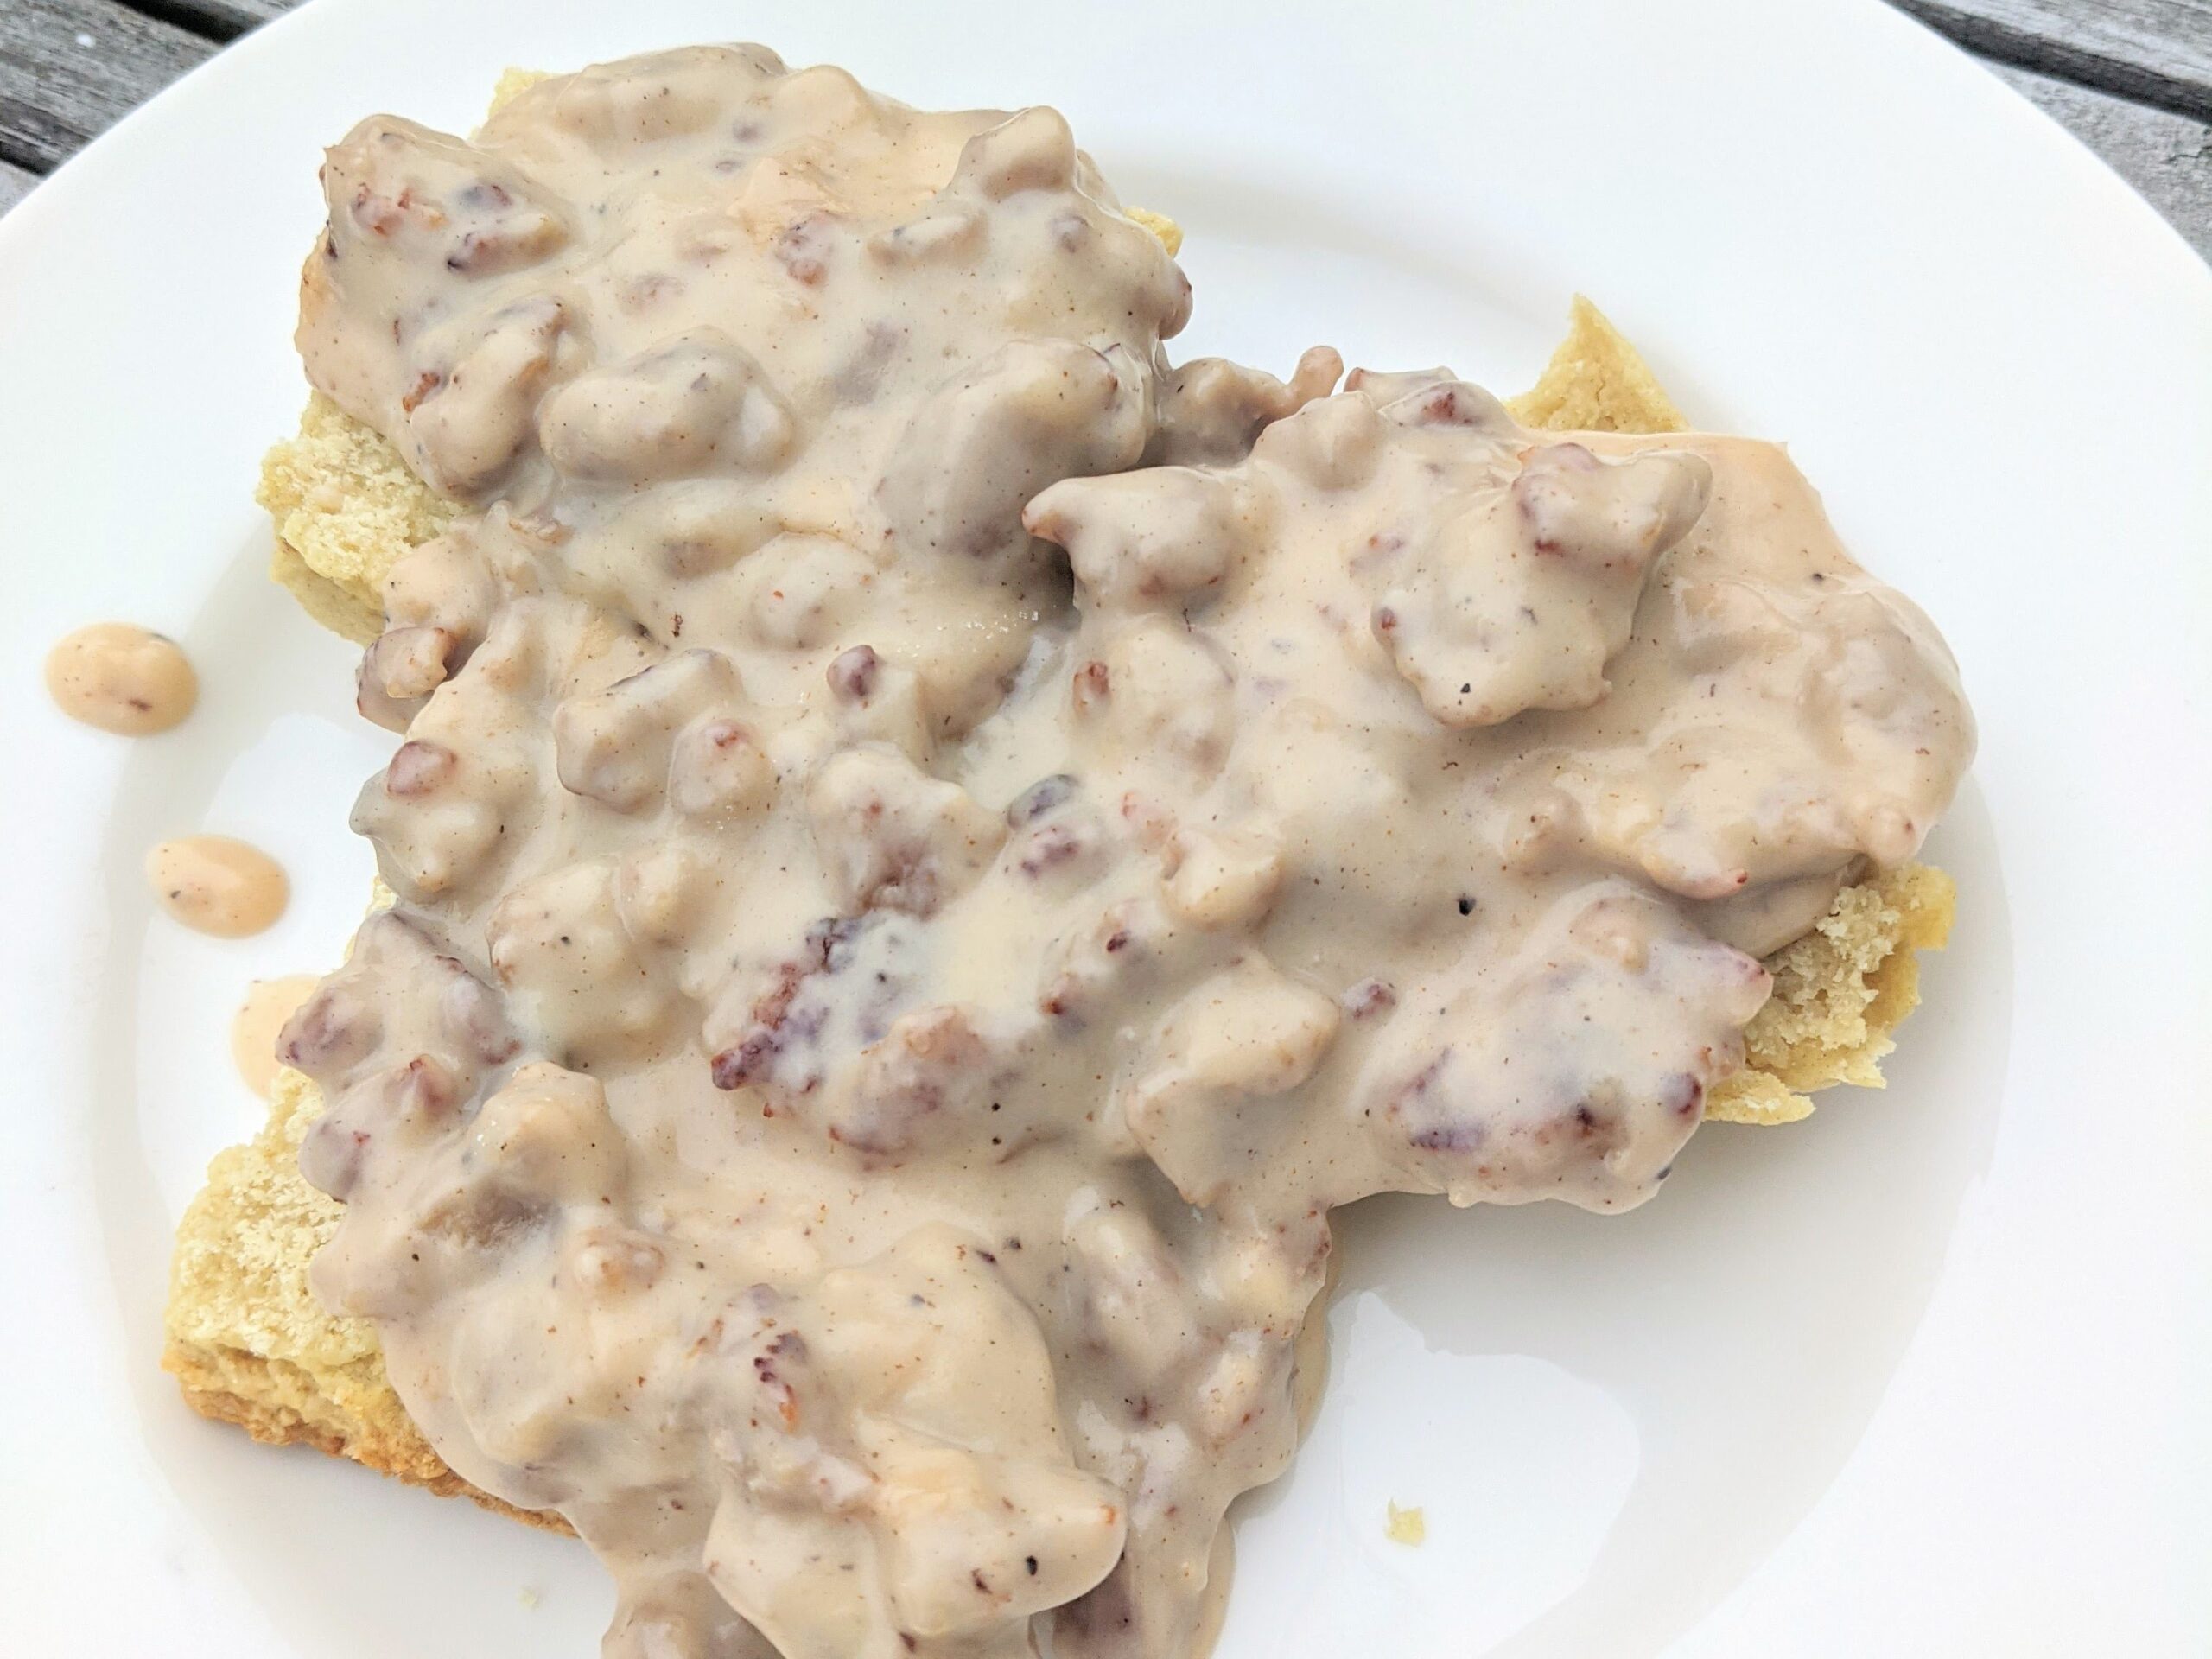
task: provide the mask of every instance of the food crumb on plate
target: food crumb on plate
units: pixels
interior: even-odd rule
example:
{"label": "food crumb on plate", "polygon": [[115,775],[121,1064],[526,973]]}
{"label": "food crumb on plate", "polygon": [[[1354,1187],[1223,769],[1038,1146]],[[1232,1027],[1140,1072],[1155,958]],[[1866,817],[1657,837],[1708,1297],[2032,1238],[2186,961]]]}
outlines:
{"label": "food crumb on plate", "polygon": [[1386,1535],[1394,1542],[1410,1547],[1419,1547],[1426,1541],[1427,1532],[1424,1510],[1419,1506],[1401,1507],[1394,1501],[1387,1501]]}

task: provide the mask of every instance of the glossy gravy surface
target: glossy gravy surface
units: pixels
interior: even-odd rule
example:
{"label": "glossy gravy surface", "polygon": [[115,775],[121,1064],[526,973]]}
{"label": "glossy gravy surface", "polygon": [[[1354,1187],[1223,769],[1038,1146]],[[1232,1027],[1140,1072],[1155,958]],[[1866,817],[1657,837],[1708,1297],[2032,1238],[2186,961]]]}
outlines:
{"label": "glossy gravy surface", "polygon": [[189,715],[197,702],[197,676],[181,648],[167,638],[135,625],[104,621],[76,629],[56,643],[47,658],[44,676],[49,696],[63,712],[79,721],[124,735],[151,735],[174,728]]}
{"label": "glossy gravy surface", "polygon": [[222,938],[242,938],[264,931],[279,918],[289,904],[290,884],[282,867],[267,854],[245,842],[222,836],[196,835],[160,842],[147,854],[143,871],[159,904],[176,921],[198,931]]}
{"label": "glossy gravy surface", "polygon": [[1755,954],[1801,931],[1862,862],[1909,857],[1951,792],[1972,741],[1949,657],[1923,617],[1852,563],[1779,450],[1729,438],[1551,440],[1446,374],[1352,378],[1316,353],[1289,386],[1224,363],[1165,364],[1188,289],[1155,238],[1126,218],[1054,112],[922,114],[753,48],[696,48],[543,83],[465,142],[379,117],[329,153],[330,231],[307,265],[300,341],[313,380],[475,512],[394,570],[360,702],[406,739],[355,810],[396,894],[282,1039],[328,1099],[302,1165],[347,1211],[315,1275],[334,1310],[375,1319],[402,1399],[457,1471],[515,1503],[560,1508],[618,1579],[610,1655],[1184,1656],[1211,1630],[1225,1507],[1284,1468],[1297,1439],[1294,1342],[1325,1279],[1330,1207],[1384,1189],[1624,1208],[1661,1182],[1768,989]]}

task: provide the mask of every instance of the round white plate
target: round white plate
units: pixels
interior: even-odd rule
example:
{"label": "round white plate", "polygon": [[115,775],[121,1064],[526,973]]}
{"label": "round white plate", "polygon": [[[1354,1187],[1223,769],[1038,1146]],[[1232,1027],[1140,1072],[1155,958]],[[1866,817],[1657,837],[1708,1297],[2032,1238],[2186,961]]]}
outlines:
{"label": "round white plate", "polygon": [[[1930,852],[1960,879],[1961,919],[1881,1094],[1840,1095],[1787,1131],[1707,1130],[1662,1199],[1626,1218],[1384,1202],[1349,1219],[1332,1395],[1294,1475],[1250,1504],[1223,1656],[2203,1654],[2212,1643],[2212,1207],[2206,1206],[2212,662],[2212,273],[2088,155],[1980,69],[1871,0],[1362,5],[1148,0],[1092,9],[1035,4],[321,0],[220,56],[103,139],[0,224],[0,555],[7,575],[0,820],[7,1096],[0,1147],[0,1648],[35,1655],[586,1656],[609,1600],[581,1548],[191,1417],[156,1366],[168,1234],[207,1159],[258,1121],[225,1054],[226,1020],[247,978],[326,966],[357,916],[370,861],[341,824],[380,742],[350,711],[350,656],[262,578],[268,527],[248,498],[258,452],[293,420],[303,391],[289,343],[296,265],[318,221],[317,147],[376,109],[466,128],[503,65],[565,67],[652,46],[744,35],[929,105],[1056,103],[1127,195],[1182,219],[1198,309],[1182,346],[1284,365],[1318,339],[1358,363],[1452,365],[1509,391],[1530,380],[1579,287],[1608,308],[1701,423],[1788,438],[1859,555],[1923,601],[1954,642],[1984,727],[1980,761]],[[203,668],[205,706],[178,734],[134,744],[67,725],[37,690],[43,648],[70,626],[113,615],[173,632]],[[234,944],[190,938],[153,914],[137,868],[153,839],[202,827],[248,836],[289,862],[298,901],[275,932]],[[1389,1501],[1426,1510],[1425,1547],[1385,1537]]]}

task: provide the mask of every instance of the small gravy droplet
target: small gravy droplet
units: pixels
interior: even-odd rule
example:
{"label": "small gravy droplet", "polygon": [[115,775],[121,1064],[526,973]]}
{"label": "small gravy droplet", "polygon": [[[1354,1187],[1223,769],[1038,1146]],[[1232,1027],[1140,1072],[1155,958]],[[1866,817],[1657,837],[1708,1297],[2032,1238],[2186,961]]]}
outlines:
{"label": "small gravy droplet", "polygon": [[177,921],[202,932],[222,938],[242,938],[263,931],[280,918],[289,900],[289,882],[282,868],[268,855],[245,842],[220,836],[198,836],[162,842],[149,854],[145,866],[148,880],[162,907]]}
{"label": "small gravy droplet", "polygon": [[233,1059],[242,1078],[259,1096],[269,1098],[281,1067],[274,1052],[278,1033],[295,1011],[312,995],[321,981],[314,975],[298,975],[252,982],[233,1020],[231,1033]]}
{"label": "small gravy droplet", "polygon": [[195,671],[180,647],[163,636],[127,623],[98,623],[76,630],[60,641],[48,655],[45,672],[48,692],[58,707],[73,720],[123,735],[148,735],[172,729],[192,712],[199,693]]}

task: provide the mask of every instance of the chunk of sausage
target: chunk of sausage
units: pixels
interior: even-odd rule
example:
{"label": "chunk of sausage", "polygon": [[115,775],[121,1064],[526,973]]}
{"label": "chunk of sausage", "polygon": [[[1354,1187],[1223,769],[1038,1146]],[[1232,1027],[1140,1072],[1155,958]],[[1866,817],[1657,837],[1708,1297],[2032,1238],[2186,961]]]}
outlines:
{"label": "chunk of sausage", "polygon": [[1187,1202],[1205,1206],[1217,1203],[1238,1173],[1262,1164],[1287,1126],[1282,1114],[1268,1103],[1308,1080],[1335,1037],[1342,1015],[1333,998],[1288,977],[1255,955],[1196,986],[1170,1013],[1154,1039],[1142,1071],[1121,1093],[1121,1111],[1139,1146],[1169,1178]]}
{"label": "chunk of sausage", "polygon": [[309,318],[316,316],[317,280],[334,270],[346,283],[367,280],[356,268],[388,259],[474,280],[499,276],[547,258],[570,240],[563,205],[510,165],[471,144],[398,118],[378,115],[362,122],[326,155],[321,180],[331,213],[325,248],[309,262]]}
{"label": "chunk of sausage", "polygon": [[1134,464],[1142,451],[1147,426],[1147,368],[1119,346],[1103,353],[1071,340],[1046,339],[1014,341],[931,393],[908,426],[880,486],[880,499],[904,550],[981,556],[1024,544],[1020,518],[1024,505],[1049,485],[1065,478],[1117,471]]}
{"label": "chunk of sausage", "polygon": [[384,878],[404,896],[421,901],[470,879],[514,846],[509,822],[532,810],[537,780],[536,753],[521,692],[532,689],[507,678],[496,638],[470,658],[465,669],[440,685],[409,728],[410,737],[389,767],[365,786],[352,813],[352,828],[375,842]]}
{"label": "chunk of sausage", "polygon": [[400,400],[418,469],[429,483],[451,495],[480,498],[497,486],[532,440],[540,397],[553,378],[569,317],[559,300],[541,296],[518,301],[481,321],[466,319],[429,337],[416,354],[418,377]]}
{"label": "chunk of sausage", "polygon": [[1194,780],[1217,773],[1234,734],[1234,675],[1223,653],[1205,632],[1159,613],[1147,612],[1128,619],[1109,618],[1106,626],[1086,630],[1077,641],[1089,653],[1077,671],[1075,710],[1081,730],[1091,734],[1109,766],[1142,760],[1173,767]]}
{"label": "chunk of sausage", "polygon": [[[682,731],[703,716],[717,715],[741,731],[734,717],[741,696],[738,675],[728,658],[718,652],[695,649],[677,654],[596,693],[569,697],[554,710],[553,728],[557,775],[568,790],[622,812],[635,812],[658,804],[671,779],[671,757]],[[687,795],[709,796],[704,768],[720,765],[711,738],[687,745]],[[743,751],[758,755],[757,746],[747,741]]]}
{"label": "chunk of sausage", "polygon": [[1245,512],[1231,488],[1216,475],[1183,467],[1061,481],[1036,498],[1024,512],[1023,524],[1032,533],[1065,547],[1079,587],[1095,604],[1122,611],[1183,606],[1218,585],[1246,550],[1249,539]]}
{"label": "chunk of sausage", "polygon": [[1162,390],[1158,425],[1145,457],[1148,464],[1226,465],[1244,460],[1264,429],[1329,394],[1344,372],[1341,356],[1332,348],[1315,346],[1301,355],[1287,385],[1267,372],[1219,358],[1196,358],[1177,366]]}
{"label": "chunk of sausage", "polygon": [[1505,493],[1460,504],[1436,524],[1399,579],[1376,601],[1372,626],[1398,669],[1437,719],[1451,726],[1490,726],[1532,709],[1573,709],[1594,703],[1608,691],[1605,664],[1624,647],[1652,562],[1681,538],[1705,508],[1711,468],[1698,457],[1646,454],[1610,463],[1569,442],[1535,448]]}
{"label": "chunk of sausage", "polygon": [[1121,1554],[1127,1525],[1119,1493],[1101,1478],[1077,1469],[1065,1446],[1048,1350],[1034,1316],[1000,1275],[982,1243],[941,1224],[917,1230],[875,1261],[830,1273],[807,1294],[779,1298],[727,1340],[724,1371],[745,1385],[715,1445],[730,1472],[705,1548],[706,1570],[723,1595],[791,1659],[837,1659],[932,1649],[1012,1654],[1027,1646],[1027,1620],[1096,1585]]}
{"label": "chunk of sausage", "polygon": [[492,964],[540,1050],[584,1067],[648,1057],[673,1041],[679,999],[648,953],[632,938],[622,918],[614,866],[603,861],[587,861],[543,874],[507,891],[490,914],[486,933]]}
{"label": "chunk of sausage", "polygon": [[1402,1005],[1371,1056],[1352,1098],[1381,1152],[1413,1190],[1444,1192],[1455,1205],[1554,1196],[1592,1211],[1628,1207],[1649,1194],[1699,1122],[1707,1090],[1741,1064],[1741,1030],[1766,1000],[1770,982],[1757,962],[1688,928],[1669,907],[1621,881],[1599,881],[1561,898],[1510,954],[1478,953]]}
{"label": "chunk of sausage", "polygon": [[974,1009],[941,1004],[899,1015],[887,1033],[804,1108],[831,1141],[854,1149],[872,1165],[897,1165],[934,1146],[974,1139],[980,1122],[988,1116],[988,1100],[1003,1067],[1003,1059],[980,1030]]}
{"label": "chunk of sausage", "polygon": [[1171,1249],[1149,1221],[1131,1209],[1093,1207],[1071,1217],[1065,1233],[1070,1263],[1067,1294],[1077,1330],[1112,1358],[1133,1385],[1140,1388],[1159,1382],[1197,1352],[1204,1337],[1198,1308]]}
{"label": "chunk of sausage", "polygon": [[850,912],[880,906],[926,917],[972,882],[989,866],[1007,833],[1002,818],[981,806],[957,785],[925,775],[902,756],[879,749],[851,749],[836,754],[815,778],[807,797],[814,837],[840,905]]}
{"label": "chunk of sausage", "polygon": [[540,425],[540,438],[553,465],[575,478],[635,484],[679,477],[717,467],[758,474],[775,469],[788,454],[797,433],[792,414],[760,364],[720,329],[702,327],[631,358],[577,376],[547,400]]}

